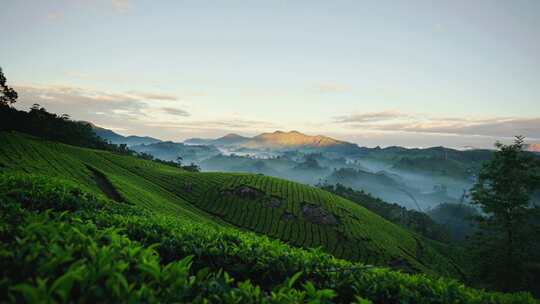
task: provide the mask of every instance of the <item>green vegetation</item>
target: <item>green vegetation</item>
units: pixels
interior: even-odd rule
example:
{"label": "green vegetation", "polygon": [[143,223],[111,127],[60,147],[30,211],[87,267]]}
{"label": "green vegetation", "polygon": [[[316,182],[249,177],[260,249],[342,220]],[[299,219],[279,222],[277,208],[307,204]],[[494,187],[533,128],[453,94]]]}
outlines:
{"label": "green vegetation", "polygon": [[17,101],[18,95],[18,94],[14,89],[10,87],[6,84],[7,80],[1,68],[0,69],[0,107],[3,107],[10,106]]}
{"label": "green vegetation", "polygon": [[394,169],[426,174],[445,176],[449,176],[457,178],[469,178],[472,174],[476,174],[480,168],[481,163],[490,159],[493,153],[488,150],[471,150],[463,151],[440,147],[435,147],[424,149],[417,149],[419,148],[410,149],[399,147],[389,147],[382,149],[374,149],[368,150],[364,158],[372,160],[382,161],[392,165]]}
{"label": "green vegetation", "polygon": [[423,239],[379,217],[359,205],[319,189],[275,178],[248,174],[212,173],[194,173],[170,166],[129,156],[53,143],[20,134],[4,132],[0,134],[0,140],[5,144],[0,147],[0,166],[4,172],[35,173],[72,180],[93,191],[106,193],[103,187],[109,183],[124,201],[164,214],[173,215],[183,219],[215,226],[233,226],[267,235],[306,248],[320,247],[325,251],[342,258],[378,265],[388,265],[411,272],[420,272],[459,277],[459,272],[450,260]]}
{"label": "green vegetation", "polygon": [[437,240],[445,243],[450,241],[450,232],[430,218],[427,214],[413,210],[409,210],[397,204],[391,204],[362,191],[358,191],[340,184],[334,185],[320,185],[321,189],[328,191],[345,198],[360,205],[394,223],[411,230],[433,240]]}
{"label": "green vegetation", "polygon": [[469,204],[463,203],[443,203],[438,205],[434,208],[428,211],[429,217],[447,229],[451,235],[453,240],[460,241],[460,242],[465,241],[467,237],[471,236],[475,232],[476,227],[474,220],[479,214],[478,210]]}
{"label": "green vegetation", "polygon": [[216,228],[160,213],[154,213],[140,207],[107,199],[102,195],[89,192],[68,181],[25,174],[0,175],[0,256],[0,274],[0,301],[17,302],[69,302],[75,299],[82,302],[175,302],[218,303],[321,303],[329,302],[396,303],[536,303],[529,295],[490,293],[465,287],[456,281],[430,278],[423,275],[409,275],[337,259],[318,250],[305,250],[292,247],[268,238],[230,228]]}
{"label": "green vegetation", "polygon": [[471,192],[473,203],[479,205],[483,212],[482,216],[477,217],[479,231],[474,238],[471,251],[475,254],[475,272],[488,286],[507,291],[520,290],[529,290],[538,292],[538,282],[540,282],[540,233],[540,208],[532,203],[531,198],[533,194],[540,186],[540,169],[539,160],[531,154],[523,151],[524,145],[523,137],[518,136],[512,145],[495,144],[499,151],[495,152],[492,160],[484,164],[477,182]]}
{"label": "green vegetation", "polygon": [[[0,280],[0,302],[182,302],[205,303],[347,303],[536,303],[528,293],[503,294],[471,289],[448,277],[467,279],[452,255],[462,255],[459,250],[408,231],[400,226],[411,228],[426,236],[435,232],[420,230],[410,222],[402,223],[389,216],[395,210],[372,198],[351,189],[331,190],[348,194],[357,201],[353,202],[323,190],[280,179],[251,174],[200,173],[197,166],[182,166],[180,162],[155,160],[148,154],[136,154],[125,145],[117,146],[105,142],[94,134],[91,125],[71,121],[67,115],[57,116],[36,105],[27,113],[9,107],[16,101],[17,93],[7,86],[0,69],[2,93],[0,108]],[[525,233],[538,222],[526,212],[533,210],[528,199],[536,187],[538,167],[532,168],[521,153],[522,144],[502,148],[484,169],[473,192],[473,200],[482,206],[486,215],[481,223],[489,228],[488,235],[476,239],[484,243],[480,250],[493,249],[479,265],[494,267],[493,262],[501,262],[501,271],[491,271],[485,283],[503,273],[516,284],[506,287],[512,290],[531,289],[528,279],[535,280],[537,241]],[[519,277],[507,267],[522,257],[518,269],[527,275]],[[365,205],[400,225],[394,224],[361,206]],[[526,250],[529,256],[518,256],[517,250]],[[502,178],[498,175],[509,170],[513,173]],[[413,224],[422,219],[412,214]]]}
{"label": "green vegetation", "polygon": [[468,164],[456,160],[440,158],[441,157],[419,157],[415,158],[402,158],[394,164],[393,168],[397,170],[403,170],[413,172],[419,172],[427,174],[464,178],[471,176],[476,170]]}
{"label": "green vegetation", "polygon": [[220,151],[216,148],[212,146],[194,145],[186,145],[182,143],[176,143],[167,141],[165,142],[161,142],[149,144],[144,144],[131,146],[130,148],[136,152],[149,154],[158,159],[169,161],[173,161],[177,160],[178,156],[182,157],[183,162],[188,163],[195,162],[199,162],[204,159],[220,154]]}
{"label": "green vegetation", "polygon": [[0,131],[17,131],[43,138],[72,145],[91,148],[106,150],[127,154],[130,152],[125,145],[117,146],[106,142],[95,134],[90,123],[78,122],[70,120],[68,114],[59,115],[47,112],[44,108],[36,104],[27,112],[18,110],[0,102]]}

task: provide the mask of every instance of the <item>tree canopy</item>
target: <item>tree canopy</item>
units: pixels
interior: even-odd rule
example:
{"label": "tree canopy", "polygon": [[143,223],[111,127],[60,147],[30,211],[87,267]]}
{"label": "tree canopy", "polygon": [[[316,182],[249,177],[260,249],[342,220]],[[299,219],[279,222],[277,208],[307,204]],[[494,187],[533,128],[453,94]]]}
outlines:
{"label": "tree canopy", "polygon": [[18,98],[18,94],[14,89],[6,85],[7,80],[4,74],[3,73],[1,66],[0,68],[0,106],[9,106],[16,102]]}
{"label": "tree canopy", "polygon": [[492,159],[483,165],[477,181],[471,191],[472,202],[481,207],[483,214],[477,218],[479,223],[479,231],[472,240],[472,251],[476,258],[476,275],[484,281],[491,287],[506,291],[510,290],[535,289],[534,284],[540,281],[540,257],[538,249],[540,243],[539,208],[533,204],[531,199],[534,193],[539,187],[538,158],[524,150],[524,137],[517,136],[513,144],[505,145],[500,143],[496,144],[497,150]]}

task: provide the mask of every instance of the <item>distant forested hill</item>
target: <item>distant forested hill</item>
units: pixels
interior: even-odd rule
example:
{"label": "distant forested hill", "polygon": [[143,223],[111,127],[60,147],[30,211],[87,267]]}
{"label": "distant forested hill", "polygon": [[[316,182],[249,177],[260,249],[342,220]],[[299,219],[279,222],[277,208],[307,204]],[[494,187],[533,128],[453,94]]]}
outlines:
{"label": "distant forested hill", "polygon": [[100,127],[90,123],[96,135],[108,142],[116,145],[125,144],[129,147],[130,146],[145,144],[151,144],[161,142],[161,140],[154,138],[146,136],[133,136],[135,135],[128,136],[124,136],[117,133],[111,130]]}

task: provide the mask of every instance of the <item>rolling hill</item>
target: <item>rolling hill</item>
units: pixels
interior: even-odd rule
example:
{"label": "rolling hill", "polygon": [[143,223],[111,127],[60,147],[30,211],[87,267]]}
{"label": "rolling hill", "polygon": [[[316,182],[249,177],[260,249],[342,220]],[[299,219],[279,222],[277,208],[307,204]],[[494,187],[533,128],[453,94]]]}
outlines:
{"label": "rolling hill", "polygon": [[215,139],[191,138],[184,141],[185,144],[194,145],[204,145],[225,146],[232,146],[241,144],[249,140],[249,137],[245,137],[235,134],[231,133],[219,138]]}
{"label": "rolling hill", "polygon": [[169,141],[163,141],[161,142],[135,145],[130,147],[130,149],[139,153],[145,153],[150,154],[156,158],[167,161],[176,161],[179,156],[182,157],[182,162],[184,163],[197,162],[220,154],[220,151],[216,147],[209,145],[191,145]]}
{"label": "rolling hill", "polygon": [[226,227],[213,227],[204,223],[193,222],[174,216],[151,212],[142,207],[108,199],[71,181],[44,176],[23,174],[0,174],[1,263],[0,301],[17,303],[68,302],[75,298],[77,302],[190,303],[423,303],[505,303],[509,304],[536,303],[535,299],[525,293],[503,294],[469,288],[453,280],[408,274],[337,259],[316,249],[307,250],[291,247],[276,240]]}
{"label": "rolling hill", "polygon": [[127,146],[131,146],[143,144],[149,144],[161,142],[161,140],[152,137],[146,136],[138,136],[134,135],[126,136],[121,135],[111,130],[97,126],[91,123],[89,123],[97,136],[101,137],[101,138],[110,143],[118,145],[122,144],[126,144]]}
{"label": "rolling hill", "polygon": [[116,201],[124,201],[161,214],[171,215],[189,222],[206,223],[211,226],[234,227],[259,233],[305,248],[320,247],[325,251],[342,258],[378,265],[389,265],[402,270],[454,276],[459,272],[453,263],[438,250],[432,243],[389,222],[358,205],[323,190],[276,178],[250,174],[212,173],[194,173],[154,162],[104,151],[81,148],[42,140],[18,133],[1,132],[0,167],[4,173],[25,173],[40,174],[72,180],[89,190],[99,192]]}
{"label": "rolling hill", "polygon": [[333,139],[322,135],[312,136],[306,135],[297,131],[284,132],[282,131],[276,131],[272,133],[265,133],[255,136],[242,145],[249,148],[270,149],[287,149],[310,148],[324,148],[334,146],[351,145],[351,144]]}
{"label": "rolling hill", "polygon": [[213,145],[237,149],[245,149],[253,151],[260,150],[282,151],[297,150],[313,152],[320,152],[335,153],[340,156],[353,154],[362,152],[360,148],[355,144],[338,140],[325,136],[320,135],[312,136],[295,131],[286,132],[280,131],[276,131],[271,133],[263,133],[253,137],[244,137],[234,134],[230,134],[217,139],[188,139],[184,143],[191,144]]}

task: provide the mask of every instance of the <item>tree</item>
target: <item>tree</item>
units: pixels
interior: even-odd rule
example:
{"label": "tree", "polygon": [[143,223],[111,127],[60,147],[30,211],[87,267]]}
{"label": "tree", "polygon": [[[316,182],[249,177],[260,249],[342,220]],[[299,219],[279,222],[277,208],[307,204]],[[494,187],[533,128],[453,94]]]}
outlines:
{"label": "tree", "polygon": [[187,171],[194,172],[200,172],[200,168],[199,166],[192,162],[191,164],[186,166],[182,166],[183,169]]}
{"label": "tree", "polygon": [[538,218],[534,218],[539,210],[531,201],[532,193],[538,189],[539,182],[538,171],[538,160],[529,153],[524,151],[524,137],[517,136],[514,143],[510,145],[496,143],[497,150],[491,160],[483,164],[477,181],[471,190],[472,203],[481,207],[483,214],[477,218],[480,230],[472,239],[471,250],[475,258],[475,274],[490,287],[505,291],[525,289],[530,282],[531,276],[538,276],[537,268],[539,264],[538,254],[533,247],[538,247]]}
{"label": "tree", "polygon": [[7,86],[6,81],[7,80],[3,73],[2,69],[0,67],[0,106],[9,106],[16,102],[18,97],[18,94],[14,89]]}

